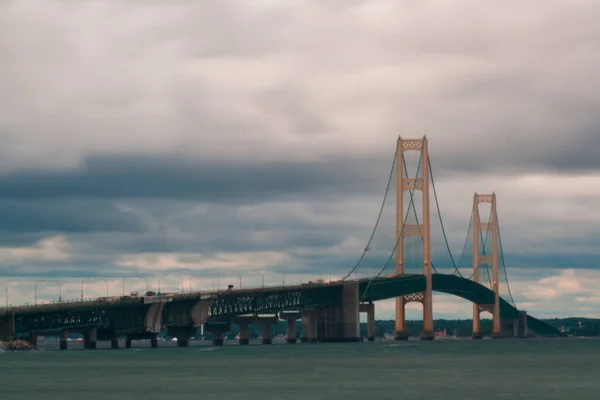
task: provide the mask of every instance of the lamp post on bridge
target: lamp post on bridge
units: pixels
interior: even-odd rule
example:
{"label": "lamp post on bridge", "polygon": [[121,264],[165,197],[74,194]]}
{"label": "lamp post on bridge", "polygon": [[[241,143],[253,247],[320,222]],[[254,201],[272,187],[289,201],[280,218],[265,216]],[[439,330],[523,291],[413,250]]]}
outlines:
{"label": "lamp post on bridge", "polygon": [[59,286],[59,302],[63,301],[62,300],[62,285],[60,282],[52,280],[47,281],[41,280],[43,281],[37,281],[34,285],[34,305],[37,305],[37,287],[39,283],[53,283]]}
{"label": "lamp post on bridge", "polygon": [[183,277],[171,274],[162,274],[164,275],[159,275],[158,280],[158,291],[161,292],[161,282],[162,278],[171,277],[175,278],[179,280],[181,284],[181,293],[185,292],[184,291],[184,286],[185,280],[186,278],[190,280],[189,287],[191,292],[192,288],[191,281],[191,277]]}
{"label": "lamp post on bridge", "polygon": [[108,297],[108,282],[106,279],[100,278],[93,278],[89,277],[91,278],[85,278],[80,282],[81,286],[81,301],[83,301],[84,297],[84,282],[89,281],[103,281],[105,284],[106,293],[106,297]]}
{"label": "lamp post on bridge", "polygon": [[149,289],[149,284],[147,279],[142,277],[138,277],[137,276],[133,277],[128,277],[122,278],[122,295],[125,296],[125,281],[129,279],[131,279],[144,280],[146,284],[146,293]]}

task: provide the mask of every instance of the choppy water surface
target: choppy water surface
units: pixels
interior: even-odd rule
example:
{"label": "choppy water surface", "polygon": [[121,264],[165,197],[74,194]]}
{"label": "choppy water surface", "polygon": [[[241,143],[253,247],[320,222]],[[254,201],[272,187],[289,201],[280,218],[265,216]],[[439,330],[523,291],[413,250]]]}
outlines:
{"label": "choppy water surface", "polygon": [[596,399],[600,390],[600,339],[550,339],[528,340],[508,339],[477,341],[465,340],[390,342],[343,344],[287,344],[238,346],[233,344],[218,348],[197,343],[188,348],[176,348],[170,343],[161,343],[160,349],[151,349],[142,344],[138,348],[113,350],[78,350],[79,344],[69,343],[73,350],[61,352],[55,349],[58,344],[48,344],[39,352],[0,354],[0,400],[69,399],[93,400],[98,399],[179,399],[183,397],[201,399],[364,399],[539,399]]}

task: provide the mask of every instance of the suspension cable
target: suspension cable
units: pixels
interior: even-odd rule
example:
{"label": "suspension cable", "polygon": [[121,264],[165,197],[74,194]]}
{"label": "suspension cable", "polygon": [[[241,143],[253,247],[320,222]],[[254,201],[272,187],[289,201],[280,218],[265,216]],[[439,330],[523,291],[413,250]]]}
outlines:
{"label": "suspension cable", "polygon": [[[409,213],[408,209],[404,217],[404,221],[402,225],[402,229],[397,238],[393,249],[384,266],[373,279],[369,280],[367,286],[359,298],[362,299],[369,289],[373,280],[379,278],[381,275],[387,268],[396,251],[397,247],[399,243],[403,238],[404,230]],[[416,189],[414,187],[411,189],[409,189],[410,198],[409,207],[412,205],[414,209],[414,193]],[[415,177],[418,177],[421,165],[423,152],[421,152],[418,165]]]}
{"label": "suspension cable", "polygon": [[398,152],[398,146],[396,146],[396,152],[395,150],[393,161],[383,199],[378,215],[376,222],[366,246],[359,259],[349,273],[342,278],[342,281],[345,281],[348,277],[352,275],[362,262],[366,255],[368,251],[373,239],[381,219],[390,187],[394,172],[396,164],[396,160]]}
{"label": "suspension cable", "polygon": [[472,228],[473,213],[473,209],[472,208],[471,213],[471,214],[469,218],[469,224],[465,241],[460,257],[458,262],[457,269],[458,272],[461,277],[464,277],[458,268],[460,268],[462,261],[463,258],[467,248],[469,240],[469,232],[471,232]]}
{"label": "suspension cable", "polygon": [[498,231],[498,235],[501,259],[507,286],[509,296],[512,303],[515,308],[517,308],[513,297],[511,292],[508,278],[506,268],[504,256],[500,231],[497,213],[496,216],[496,228]]}
{"label": "suspension cable", "polygon": [[[437,194],[431,162],[429,156],[427,161],[429,166],[429,171],[434,194],[434,198],[436,203],[437,211],[441,226],[442,231],[444,238],[447,250],[455,270],[460,274],[457,268],[457,264],[456,264],[449,245],[444,225],[438,200]],[[461,256],[462,259],[462,253]]]}

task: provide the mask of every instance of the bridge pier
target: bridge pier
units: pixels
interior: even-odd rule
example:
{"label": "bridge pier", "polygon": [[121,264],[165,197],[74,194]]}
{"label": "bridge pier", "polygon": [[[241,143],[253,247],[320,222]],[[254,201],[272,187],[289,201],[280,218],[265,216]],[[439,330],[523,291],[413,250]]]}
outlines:
{"label": "bridge pier", "polygon": [[14,311],[10,311],[0,318],[0,341],[9,341],[14,337],[15,333],[14,315]]}
{"label": "bridge pier", "polygon": [[97,328],[93,328],[83,333],[83,344],[84,349],[96,349],[97,347]]}
{"label": "bridge pier", "polygon": [[213,345],[218,346],[222,346],[224,343],[224,333],[231,330],[231,321],[223,321],[221,322],[209,322],[204,325],[205,332],[210,332],[213,337],[213,342],[212,340]]}
{"label": "bridge pier", "polygon": [[242,315],[234,318],[233,322],[239,326],[239,337],[238,341],[239,345],[249,345],[249,325],[255,323],[257,318],[253,315]]}
{"label": "bridge pier", "polygon": [[59,343],[59,349],[62,350],[67,350],[68,348],[68,332],[67,330],[63,330],[60,332]]}
{"label": "bridge pier", "polygon": [[111,349],[118,349],[119,347],[119,345],[118,336],[115,336],[111,338]]}
{"label": "bridge pier", "polygon": [[309,342],[309,319],[310,317],[308,312],[304,311],[302,311],[301,320],[301,340],[300,338],[301,343],[305,343]]}
{"label": "bridge pier", "polygon": [[518,337],[521,338],[525,338],[529,337],[529,336],[527,314],[527,312],[525,311],[519,311],[518,322]]}
{"label": "bridge pier", "polygon": [[318,323],[317,319],[318,315],[318,310],[305,310],[302,312],[303,336],[306,329],[306,342],[311,343],[317,343]]}
{"label": "bridge pier", "polygon": [[294,344],[297,342],[296,335],[296,320],[302,317],[302,314],[299,312],[280,312],[279,318],[286,321],[286,342],[289,344]]}
{"label": "bridge pier", "polygon": [[30,332],[27,338],[26,337],[26,341],[36,348],[37,348],[37,334],[34,332]]}
{"label": "bridge pier", "polygon": [[153,334],[150,339],[151,341],[151,348],[157,348],[158,346],[158,338],[157,334]]}
{"label": "bridge pier", "polygon": [[132,338],[130,336],[126,336],[125,339],[125,347],[126,349],[130,349],[132,346]]}
{"label": "bridge pier", "polygon": [[363,340],[360,334],[360,318],[359,285],[355,282],[347,282],[343,284],[342,293],[342,302],[341,306],[332,306],[324,308],[321,314],[323,318],[323,331],[322,340],[326,342],[355,342]]}
{"label": "bridge pier", "polygon": [[262,326],[262,344],[272,344],[272,325],[278,323],[279,319],[277,315],[272,316],[258,316],[258,320]]}
{"label": "bridge pier", "polygon": [[360,305],[360,312],[367,312],[367,341],[375,341],[375,311],[373,303],[364,303]]}
{"label": "bridge pier", "polygon": [[195,333],[195,328],[192,326],[169,326],[168,329],[168,336],[177,338],[177,347],[189,347],[189,338],[193,337]]}

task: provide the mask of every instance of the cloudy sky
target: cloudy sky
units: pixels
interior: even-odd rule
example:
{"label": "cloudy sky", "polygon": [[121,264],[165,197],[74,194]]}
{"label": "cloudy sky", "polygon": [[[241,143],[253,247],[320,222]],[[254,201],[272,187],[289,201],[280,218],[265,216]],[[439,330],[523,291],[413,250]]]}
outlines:
{"label": "cloudy sky", "polygon": [[[121,295],[125,276],[125,291],[144,288],[146,279],[153,288],[162,274],[162,290],[185,288],[206,289],[231,283],[248,286],[343,276],[355,263],[366,244],[381,204],[397,137],[418,138],[427,133],[438,197],[450,246],[458,259],[466,236],[473,192],[496,192],[506,265],[516,303],[536,316],[600,316],[600,215],[597,211],[600,195],[600,76],[600,3],[596,1],[383,1],[340,0],[291,2],[275,0],[170,2],[134,1],[1,1],[0,5],[0,274],[10,289],[10,303],[33,302],[34,282],[43,301],[59,297],[52,279],[62,283],[62,298],[79,298],[83,278],[97,278],[85,284],[85,297],[104,295],[106,281],[110,294]],[[394,242],[394,210],[391,196],[373,243],[374,254],[356,272],[366,274],[382,268]],[[471,304],[448,296],[436,296],[435,317],[470,317]],[[393,316],[393,302],[377,304],[380,319]],[[443,242],[433,243],[438,264],[444,264]],[[408,317],[419,318],[420,310],[413,308]]]}

